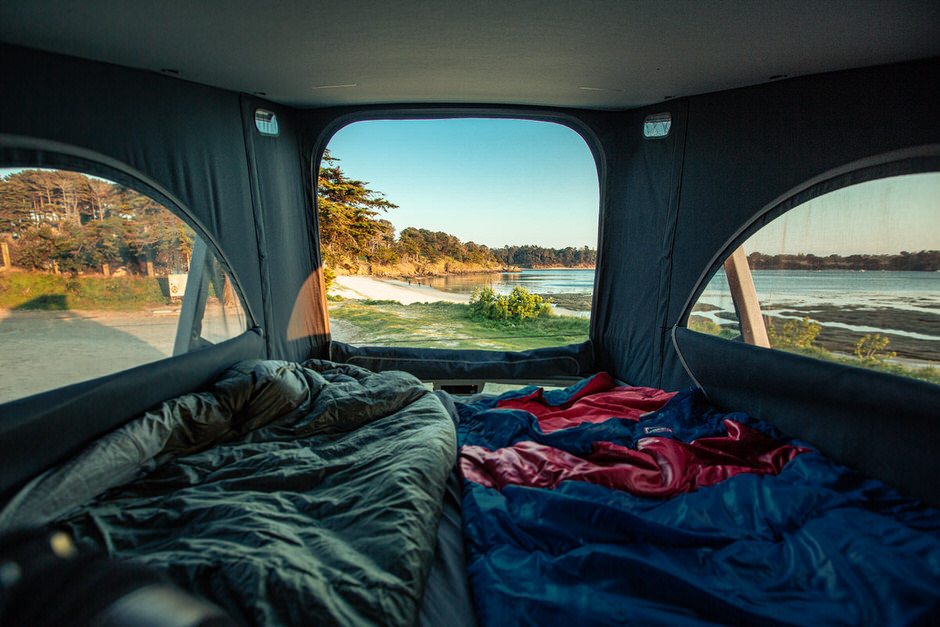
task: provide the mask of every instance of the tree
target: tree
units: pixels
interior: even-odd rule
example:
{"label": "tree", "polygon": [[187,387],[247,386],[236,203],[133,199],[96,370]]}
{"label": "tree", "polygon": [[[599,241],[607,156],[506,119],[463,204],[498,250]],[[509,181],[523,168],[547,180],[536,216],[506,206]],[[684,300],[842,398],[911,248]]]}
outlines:
{"label": "tree", "polygon": [[346,177],[338,164],[339,160],[325,150],[317,182],[317,203],[320,228],[320,239],[325,261],[331,265],[338,265],[347,259],[353,259],[367,252],[374,252],[379,242],[388,239],[390,223],[375,218],[382,213],[397,206],[386,199],[382,193],[366,188],[368,183]]}
{"label": "tree", "polygon": [[192,249],[194,233],[182,220],[154,200],[127,187],[81,173],[63,170],[24,169],[0,178],[0,234],[9,234],[14,265],[35,270],[51,270],[56,267],[67,272],[98,271],[103,263],[141,267],[144,260],[153,262],[164,271],[185,271]]}

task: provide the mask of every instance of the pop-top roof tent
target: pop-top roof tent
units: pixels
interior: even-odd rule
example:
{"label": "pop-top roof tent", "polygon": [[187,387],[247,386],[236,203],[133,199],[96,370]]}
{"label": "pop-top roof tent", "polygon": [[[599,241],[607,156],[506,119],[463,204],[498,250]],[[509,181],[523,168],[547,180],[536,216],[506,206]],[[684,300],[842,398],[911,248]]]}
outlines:
{"label": "pop-top roof tent", "polygon": [[[491,355],[449,356],[453,364],[420,365],[422,351],[360,350],[359,361],[380,368],[403,367],[429,378],[541,376],[607,369],[626,382],[676,388],[692,383],[683,365],[715,400],[767,416],[848,461],[937,502],[935,387],[684,334],[682,320],[695,287],[754,225],[801,197],[870,177],[935,169],[940,131],[935,107],[940,10],[932,3],[625,3],[504,3],[499,5],[406,3],[393,11],[381,3],[302,3],[265,7],[252,3],[163,3],[144,17],[132,2],[33,3],[2,5],[3,95],[0,112],[4,163],[60,164],[80,161],[91,171],[145,183],[177,204],[220,250],[237,280],[257,328],[236,340],[204,351],[13,403],[4,412],[9,447],[17,430],[67,429],[55,445],[9,457],[3,484],[7,489],[88,439],[158,401],[198,386],[232,361],[248,356],[293,359],[327,355],[329,341],[315,283],[318,255],[310,174],[331,134],[352,121],[373,118],[503,116],[555,120],[583,134],[597,161],[602,193],[599,267],[590,352],[569,348],[548,362],[509,354],[498,366]],[[640,129],[646,115],[670,112],[673,130],[665,141],[645,141]],[[279,138],[258,135],[253,116],[258,107],[277,113]],[[292,316],[307,328],[288,333]]]}
{"label": "pop-top roof tent", "polygon": [[[0,166],[70,166],[145,190],[181,213],[230,269],[251,321],[251,330],[223,344],[0,405],[4,495],[91,440],[165,399],[199,388],[237,360],[260,357],[293,361],[325,356],[378,370],[403,369],[426,379],[542,379],[607,371],[626,383],[671,389],[699,385],[717,405],[746,411],[820,447],[828,455],[934,504],[940,504],[939,386],[696,334],[684,328],[690,308],[707,279],[751,232],[800,202],[841,186],[891,175],[935,171],[940,167],[940,122],[936,109],[940,70],[940,5],[933,2],[401,2],[162,2],[154,5],[109,1],[70,2],[0,3]],[[320,265],[313,173],[332,134],[358,119],[490,117],[559,121],[582,135],[596,160],[600,186],[599,257],[589,343],[520,353],[334,346],[332,353]],[[669,113],[672,129],[661,140],[643,137],[645,118]],[[263,135],[255,122],[258,109],[276,115],[278,135]]]}

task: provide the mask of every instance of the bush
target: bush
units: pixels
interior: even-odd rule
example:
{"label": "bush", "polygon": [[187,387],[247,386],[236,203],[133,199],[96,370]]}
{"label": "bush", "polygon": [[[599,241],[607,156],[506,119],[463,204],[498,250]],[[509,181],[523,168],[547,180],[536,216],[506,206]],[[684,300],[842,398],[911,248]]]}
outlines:
{"label": "bush", "polygon": [[336,277],[335,271],[331,268],[324,265],[323,267],[324,287],[324,292],[328,293],[331,288],[332,287]]}
{"label": "bush", "polygon": [[867,363],[879,363],[896,357],[896,352],[885,350],[890,342],[889,338],[881,335],[879,332],[874,334],[866,334],[857,341],[854,348],[854,354],[860,360]]}
{"label": "bush", "polygon": [[771,347],[776,348],[797,348],[804,349],[813,348],[815,340],[823,328],[820,324],[805,317],[800,320],[787,320],[779,330],[769,318],[765,317],[766,326],[768,337]]}
{"label": "bush", "polygon": [[722,330],[719,324],[707,318],[700,316],[690,316],[687,327],[691,330],[698,332],[716,336],[720,335]]}
{"label": "bush", "polygon": [[551,315],[551,308],[550,303],[537,294],[533,294],[523,287],[517,286],[512,291],[508,297],[496,293],[492,288],[486,287],[476,291],[470,301],[470,317],[482,317],[487,319],[503,321],[522,321]]}

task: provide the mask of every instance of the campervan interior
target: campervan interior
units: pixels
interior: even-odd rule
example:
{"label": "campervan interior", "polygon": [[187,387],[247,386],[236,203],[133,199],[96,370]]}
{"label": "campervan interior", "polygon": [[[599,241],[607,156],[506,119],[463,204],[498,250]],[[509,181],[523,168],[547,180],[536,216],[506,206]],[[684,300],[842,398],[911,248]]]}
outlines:
{"label": "campervan interior", "polygon": [[[0,624],[279,625],[340,624],[935,624],[940,618],[940,335],[940,4],[926,1],[683,1],[245,2],[0,1]],[[558,131],[576,146],[591,190],[562,206],[553,190],[524,222],[532,241],[509,241],[515,211],[483,177],[436,195],[433,215],[480,235],[396,222],[412,196],[392,193],[338,148],[345,133],[400,125],[397,140],[362,148],[385,173],[419,136],[441,138],[448,124],[467,125],[451,153],[494,170],[524,139],[484,135],[509,122]],[[524,158],[547,185],[575,168],[536,148]],[[561,289],[511,289],[552,273],[583,277],[580,300]],[[460,272],[483,269],[498,278],[472,294]],[[363,298],[363,284],[402,296]],[[551,230],[571,237],[558,245],[537,239]],[[434,162],[412,167],[430,186]]]}

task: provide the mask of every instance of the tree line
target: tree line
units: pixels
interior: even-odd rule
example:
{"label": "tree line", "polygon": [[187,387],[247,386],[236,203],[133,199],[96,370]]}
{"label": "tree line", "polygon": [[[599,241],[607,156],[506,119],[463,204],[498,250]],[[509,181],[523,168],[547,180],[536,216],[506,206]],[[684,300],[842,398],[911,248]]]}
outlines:
{"label": "tree line", "polygon": [[529,245],[521,246],[506,246],[492,250],[494,254],[503,264],[524,267],[595,267],[597,254],[595,250],[587,246],[579,248],[569,247],[560,249]]}
{"label": "tree line", "polygon": [[751,269],[793,269],[816,270],[919,271],[940,271],[940,251],[934,250],[916,252],[903,251],[898,254],[887,254],[879,255],[865,254],[816,256],[812,254],[792,254],[769,255],[758,252],[751,253],[747,256]]}
{"label": "tree line", "polygon": [[507,246],[495,249],[470,241],[464,242],[455,236],[444,232],[412,227],[405,228],[396,236],[393,224],[380,216],[397,207],[380,192],[368,188],[366,182],[347,177],[338,164],[339,159],[325,151],[318,178],[318,210],[321,250],[326,265],[339,271],[356,272],[376,266],[398,267],[405,271],[453,271],[498,270],[510,267],[570,266],[575,267],[593,266],[597,252],[587,247],[555,249],[533,246]]}
{"label": "tree line", "polygon": [[75,273],[92,272],[110,273],[111,268],[122,267],[131,274],[148,274],[186,271],[194,238],[192,229],[166,208],[148,197],[122,185],[73,171],[40,169],[23,169],[0,178],[0,239],[9,247],[12,265],[25,269]]}

